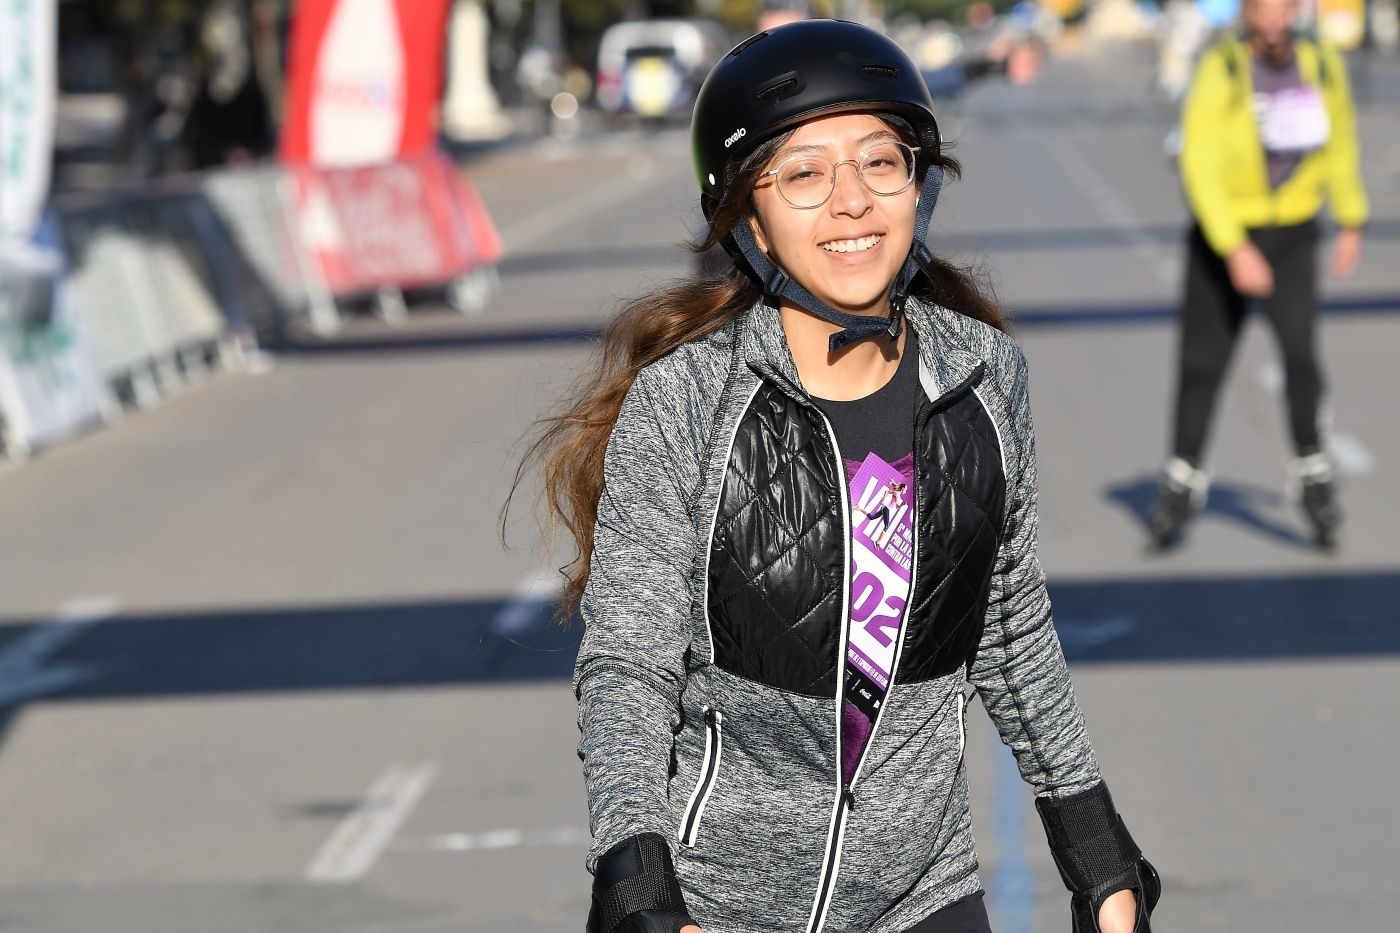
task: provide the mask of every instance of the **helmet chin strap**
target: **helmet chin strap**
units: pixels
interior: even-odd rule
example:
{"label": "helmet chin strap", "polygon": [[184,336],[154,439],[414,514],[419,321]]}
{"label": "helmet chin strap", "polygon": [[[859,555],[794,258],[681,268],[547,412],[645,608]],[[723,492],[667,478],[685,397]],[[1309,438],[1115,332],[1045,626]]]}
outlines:
{"label": "helmet chin strap", "polygon": [[830,336],[829,352],[836,352],[853,343],[881,334],[896,338],[902,333],[904,309],[913,281],[921,270],[930,273],[932,256],[924,242],[944,177],[943,169],[935,164],[927,170],[916,207],[912,247],[891,287],[889,317],[877,317],[850,314],[832,309],[791,278],[787,272],[771,260],[759,247],[748,222],[736,223],[731,233],[744,258],[762,283],[766,294],[774,299],[784,299],[843,329]]}

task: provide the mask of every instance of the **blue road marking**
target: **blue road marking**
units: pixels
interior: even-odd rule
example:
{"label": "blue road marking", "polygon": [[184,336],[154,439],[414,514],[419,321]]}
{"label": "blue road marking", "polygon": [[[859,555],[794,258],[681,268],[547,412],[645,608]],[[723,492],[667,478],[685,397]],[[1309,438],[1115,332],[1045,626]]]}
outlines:
{"label": "blue road marking", "polygon": [[997,861],[988,892],[992,926],[996,933],[1034,933],[1034,917],[1032,907],[1032,877],[1029,862],[1025,826],[1028,789],[1022,779],[1010,749],[998,742],[996,756],[993,828],[996,843]]}

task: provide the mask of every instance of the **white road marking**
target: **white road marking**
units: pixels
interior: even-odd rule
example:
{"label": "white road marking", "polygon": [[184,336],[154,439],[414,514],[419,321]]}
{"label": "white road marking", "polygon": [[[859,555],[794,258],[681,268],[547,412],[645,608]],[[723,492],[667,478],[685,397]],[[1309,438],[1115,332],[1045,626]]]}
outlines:
{"label": "white road marking", "polygon": [[550,830],[540,831],[525,831],[517,829],[504,829],[472,833],[460,832],[397,841],[393,848],[397,851],[415,850],[420,851],[463,852],[490,851],[519,848],[573,847],[588,843],[591,837],[586,829],[575,827],[561,827]]}
{"label": "white road marking", "polygon": [[1175,265],[1162,262],[1164,247],[1145,231],[1145,222],[1108,186],[1093,173],[1089,164],[1067,139],[1060,138],[1047,147],[1051,155],[1073,184],[1092,201],[1102,216],[1117,229],[1134,254],[1148,264],[1157,278],[1166,284],[1176,284],[1178,277]]}
{"label": "white road marking", "polygon": [[101,622],[116,615],[119,603],[111,597],[95,597],[65,602],[52,620],[36,626],[0,649],[0,708],[101,677],[112,665],[87,662],[44,666],[48,658]]}
{"label": "white road marking", "polygon": [[1333,431],[1327,437],[1327,446],[1336,463],[1339,473],[1353,476],[1370,474],[1376,472],[1376,462],[1369,450],[1360,440],[1353,435],[1345,432]]}
{"label": "white road marking", "polygon": [[306,880],[325,883],[346,883],[362,877],[372,866],[437,775],[438,768],[435,763],[423,763],[414,766],[393,765],[370,787],[362,804],[344,820],[322,847],[305,871]]}
{"label": "white road marking", "polygon": [[[1376,459],[1365,444],[1357,437],[1349,432],[1329,428],[1323,432],[1327,449],[1334,459],[1339,474],[1350,476],[1368,475],[1375,472],[1377,465]],[[1270,362],[1260,368],[1256,380],[1266,393],[1281,398],[1285,388],[1285,379],[1282,367],[1278,362]]]}
{"label": "white road marking", "polygon": [[517,589],[516,595],[499,609],[489,625],[490,631],[495,634],[508,637],[520,634],[534,628],[559,596],[559,576],[554,572],[539,570],[524,580]]}
{"label": "white road marking", "polygon": [[629,162],[624,170],[600,185],[587,187],[562,201],[534,212],[502,229],[501,237],[506,253],[515,252],[550,234],[577,223],[584,218],[624,199],[633,200],[644,198],[650,189],[673,180],[673,173],[658,171],[645,177],[639,162]]}

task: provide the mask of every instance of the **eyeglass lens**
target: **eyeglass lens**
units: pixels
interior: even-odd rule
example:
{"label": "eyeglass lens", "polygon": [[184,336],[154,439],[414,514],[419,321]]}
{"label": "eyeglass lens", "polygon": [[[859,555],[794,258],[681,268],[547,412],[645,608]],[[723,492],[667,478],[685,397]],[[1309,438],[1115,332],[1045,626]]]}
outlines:
{"label": "eyeglass lens", "polygon": [[[815,207],[825,202],[834,189],[836,166],[827,158],[815,154],[790,157],[778,166],[776,178],[780,195],[795,207]],[[891,141],[877,144],[863,151],[857,160],[850,160],[856,167],[858,176],[869,190],[878,195],[892,195],[903,191],[912,182],[914,171],[913,151],[905,144]]]}

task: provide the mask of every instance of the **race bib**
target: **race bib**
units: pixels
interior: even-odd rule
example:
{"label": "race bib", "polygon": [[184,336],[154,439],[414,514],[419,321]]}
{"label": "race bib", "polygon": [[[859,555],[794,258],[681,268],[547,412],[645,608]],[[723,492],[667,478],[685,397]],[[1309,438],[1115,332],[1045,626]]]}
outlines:
{"label": "race bib", "polygon": [[1264,150],[1271,153],[1296,153],[1312,151],[1326,145],[1330,134],[1330,126],[1322,94],[1318,89],[1304,86],[1284,89],[1271,94],[1255,94],[1254,104]]}
{"label": "race bib", "polygon": [[850,483],[852,551],[850,609],[847,662],[848,671],[867,683],[847,696],[861,708],[877,708],[889,685],[898,638],[909,594],[913,546],[913,491],[904,475],[873,452],[866,458]]}

